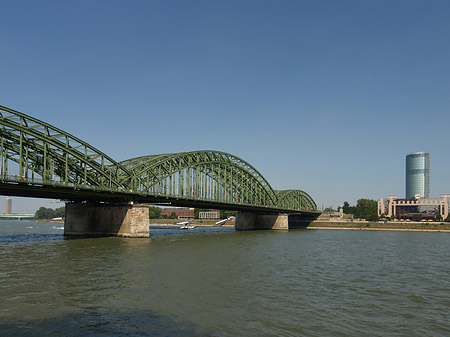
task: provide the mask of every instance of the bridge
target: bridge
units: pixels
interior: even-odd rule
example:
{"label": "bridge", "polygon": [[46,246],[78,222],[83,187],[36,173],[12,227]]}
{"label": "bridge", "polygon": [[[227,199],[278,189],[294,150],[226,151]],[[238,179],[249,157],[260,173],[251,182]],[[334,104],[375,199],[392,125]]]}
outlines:
{"label": "bridge", "polygon": [[34,218],[34,214],[0,214],[0,220],[20,220],[18,221],[27,220],[33,220]]}
{"label": "bridge", "polygon": [[320,214],[314,201],[306,192],[294,189],[280,191],[274,190],[263,176],[247,162],[229,153],[208,150],[143,156],[122,161],[117,161],[85,142],[56,127],[20,112],[0,105],[0,195],[61,199],[66,201],[65,235],[99,234],[103,235],[148,236],[148,204],[224,209],[239,211],[236,222],[237,229],[274,228],[291,228],[303,226]]}

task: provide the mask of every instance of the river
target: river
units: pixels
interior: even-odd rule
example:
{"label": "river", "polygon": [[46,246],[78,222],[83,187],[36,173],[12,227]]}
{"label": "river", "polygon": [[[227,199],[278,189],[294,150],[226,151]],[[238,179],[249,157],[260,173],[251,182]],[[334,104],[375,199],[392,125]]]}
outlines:
{"label": "river", "polygon": [[450,233],[317,230],[296,230],[287,232],[265,231],[237,232],[231,229],[153,230],[150,239],[107,238],[83,239],[64,239],[61,224],[8,221],[0,221],[0,335],[5,336],[134,336],[138,335],[165,336],[450,336]]}

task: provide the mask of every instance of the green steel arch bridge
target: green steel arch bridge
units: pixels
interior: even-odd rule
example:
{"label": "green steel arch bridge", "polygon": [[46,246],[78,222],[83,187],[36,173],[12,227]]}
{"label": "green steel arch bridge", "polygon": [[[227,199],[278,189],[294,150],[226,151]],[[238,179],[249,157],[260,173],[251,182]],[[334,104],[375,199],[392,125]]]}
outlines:
{"label": "green steel arch bridge", "polygon": [[309,213],[314,216],[320,214],[313,199],[304,191],[292,189],[280,191],[274,190],[263,176],[249,163],[231,154],[217,151],[197,151],[144,156],[121,161],[117,161],[85,142],[56,127],[20,112],[0,105],[0,194],[5,195],[61,199],[71,201],[133,202],[222,209],[241,211],[285,213]]}

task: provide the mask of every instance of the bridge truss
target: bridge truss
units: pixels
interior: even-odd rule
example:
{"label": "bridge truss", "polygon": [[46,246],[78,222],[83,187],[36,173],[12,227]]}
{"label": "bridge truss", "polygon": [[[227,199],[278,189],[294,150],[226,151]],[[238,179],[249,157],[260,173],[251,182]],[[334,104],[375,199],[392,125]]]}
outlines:
{"label": "bridge truss", "polygon": [[15,110],[0,106],[0,194],[55,198],[71,200],[97,200],[101,201],[122,200],[144,202],[157,202],[182,206],[209,206],[225,209],[284,212],[317,212],[317,207],[314,201],[306,192],[298,190],[275,191],[266,180],[252,165],[233,155],[217,151],[197,151],[144,156],[118,162],[85,142],[58,128]]}

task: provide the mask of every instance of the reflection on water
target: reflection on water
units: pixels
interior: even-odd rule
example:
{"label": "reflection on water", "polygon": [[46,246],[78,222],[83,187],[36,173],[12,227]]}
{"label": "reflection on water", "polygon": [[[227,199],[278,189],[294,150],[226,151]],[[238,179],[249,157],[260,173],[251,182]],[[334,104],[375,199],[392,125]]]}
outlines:
{"label": "reflection on water", "polygon": [[409,336],[446,336],[450,334],[449,311],[450,258],[448,248],[450,233],[424,233],[306,230],[283,232],[262,231],[242,232],[218,228],[192,231],[156,230],[146,239],[103,238],[66,240],[55,224],[2,221],[0,225],[0,335],[87,335],[228,336],[232,335],[305,336],[377,336],[386,335]]}

